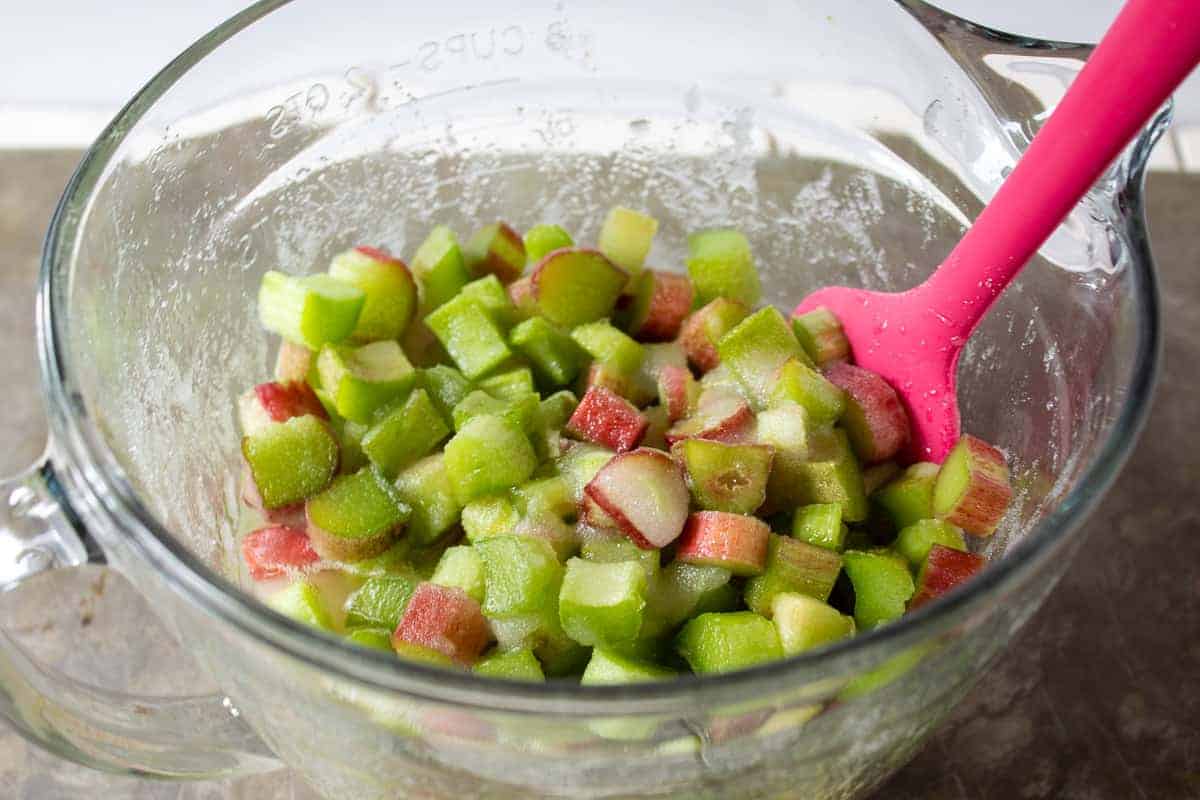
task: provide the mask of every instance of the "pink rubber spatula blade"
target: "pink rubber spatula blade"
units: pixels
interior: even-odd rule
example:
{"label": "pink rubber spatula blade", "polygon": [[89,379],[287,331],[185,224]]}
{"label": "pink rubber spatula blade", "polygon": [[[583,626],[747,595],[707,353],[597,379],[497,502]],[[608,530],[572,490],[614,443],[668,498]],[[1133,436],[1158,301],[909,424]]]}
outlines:
{"label": "pink rubber spatula blade", "polygon": [[1102,173],[1200,61],[1200,0],[1130,0],[1003,185],[950,255],[925,282],[903,293],[884,293],[833,286],[813,293],[796,307],[795,315],[823,306],[840,318],[857,364],[882,375],[893,385],[908,409],[913,436],[904,455],[910,460],[942,461],[961,433],[956,391],[956,369],[963,346],[989,308]]}

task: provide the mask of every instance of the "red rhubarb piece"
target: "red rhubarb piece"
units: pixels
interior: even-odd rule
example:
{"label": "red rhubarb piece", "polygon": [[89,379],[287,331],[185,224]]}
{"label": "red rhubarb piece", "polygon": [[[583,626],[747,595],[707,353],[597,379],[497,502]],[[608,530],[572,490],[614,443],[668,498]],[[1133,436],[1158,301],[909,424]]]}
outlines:
{"label": "red rhubarb piece", "polygon": [[916,593],[909,603],[909,610],[914,609],[944,594],[973,576],[985,566],[986,560],[978,554],[962,551],[939,544],[933,544],[919,574]]}
{"label": "red rhubarb piece", "polygon": [[283,525],[274,525],[253,531],[244,538],[242,544],[242,553],[251,577],[259,581],[282,577],[290,570],[302,569],[318,561],[319,557],[312,547],[308,536],[303,530]]}
{"label": "red rhubarb piece", "polygon": [[477,660],[491,639],[490,629],[478,603],[461,589],[423,582],[415,590],[393,635],[393,642],[404,642],[430,648],[465,666],[470,666]]}
{"label": "red rhubarb piece", "polygon": [[566,430],[571,435],[602,445],[619,453],[630,450],[635,447],[645,433],[648,423],[636,407],[603,385],[593,385],[587,391],[567,423]]}
{"label": "red rhubarb piece", "polygon": [[847,407],[842,419],[857,456],[868,465],[891,459],[909,442],[910,426],[907,414],[895,390],[883,377],[871,371],[843,362],[835,362],[828,365],[824,372],[827,379],[845,391],[847,395]]}

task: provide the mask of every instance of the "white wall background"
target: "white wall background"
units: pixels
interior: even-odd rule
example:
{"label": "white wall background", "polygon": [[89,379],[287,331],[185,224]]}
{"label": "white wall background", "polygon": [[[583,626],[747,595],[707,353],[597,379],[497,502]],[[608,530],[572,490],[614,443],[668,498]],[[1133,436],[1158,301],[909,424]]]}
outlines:
{"label": "white wall background", "polygon": [[[40,0],[0,0],[0,146],[80,146],[88,143],[118,108],[159,68],[199,36],[246,5],[246,0],[157,0]],[[1119,0],[943,0],[942,6],[965,17],[1009,31],[1057,39],[1095,41],[1120,8]],[[1200,124],[1200,80],[1193,79],[1180,95],[1180,120]],[[854,2],[890,2],[886,0],[850,0]]]}

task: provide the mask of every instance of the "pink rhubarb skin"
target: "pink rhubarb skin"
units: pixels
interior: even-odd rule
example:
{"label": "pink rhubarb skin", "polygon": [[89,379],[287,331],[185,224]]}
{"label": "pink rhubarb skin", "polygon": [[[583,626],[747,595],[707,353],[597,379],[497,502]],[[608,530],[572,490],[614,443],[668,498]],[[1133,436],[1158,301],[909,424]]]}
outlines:
{"label": "pink rhubarb skin", "polygon": [[1148,121],[1200,60],[1200,0],[1130,0],[1004,184],[942,265],[923,284],[900,294],[832,287],[815,292],[797,306],[796,315],[824,306],[840,318],[857,364],[883,376],[894,386],[905,405],[913,426],[911,440],[903,455],[909,462],[927,460],[941,463],[960,435],[960,419],[956,396],[956,368],[963,346],[993,303],[1122,149]]}

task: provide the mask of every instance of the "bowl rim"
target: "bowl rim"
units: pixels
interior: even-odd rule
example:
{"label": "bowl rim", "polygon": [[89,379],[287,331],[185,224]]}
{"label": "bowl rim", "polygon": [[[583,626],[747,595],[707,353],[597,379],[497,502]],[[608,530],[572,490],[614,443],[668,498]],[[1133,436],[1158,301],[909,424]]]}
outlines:
{"label": "bowl rim", "polygon": [[[892,623],[823,648],[730,674],[680,677],[672,681],[618,686],[584,686],[564,681],[525,684],[441,669],[358,648],[272,611],[187,551],[140,501],[97,426],[90,422],[82,392],[75,390],[69,362],[66,304],[69,295],[70,265],[82,212],[124,137],[180,76],[232,36],[294,0],[262,0],[206,34],[158,73],[124,107],[85,154],[60,199],[46,237],[39,278],[37,321],[43,392],[47,398],[53,452],[67,468],[70,488],[82,494],[80,508],[101,510],[122,537],[186,599],[250,637],[306,664],[376,689],[479,710],[548,714],[566,717],[693,712],[713,704],[739,702],[790,686],[800,687],[830,676],[826,666],[841,658],[843,667],[879,662],[952,627],[1052,557],[1069,540],[1118,474],[1146,421],[1158,367],[1161,325],[1157,287],[1144,219],[1143,184],[1149,149],[1170,117],[1169,106],[1137,141],[1122,211],[1134,257],[1129,268],[1137,336],[1128,389],[1105,440],[1062,502],[1006,553],[966,586]],[[1012,35],[968,22],[918,0],[894,0],[909,13],[955,19],[974,35],[999,43],[1024,48],[1067,50],[1089,46]],[[702,692],[705,706],[696,706]]]}

